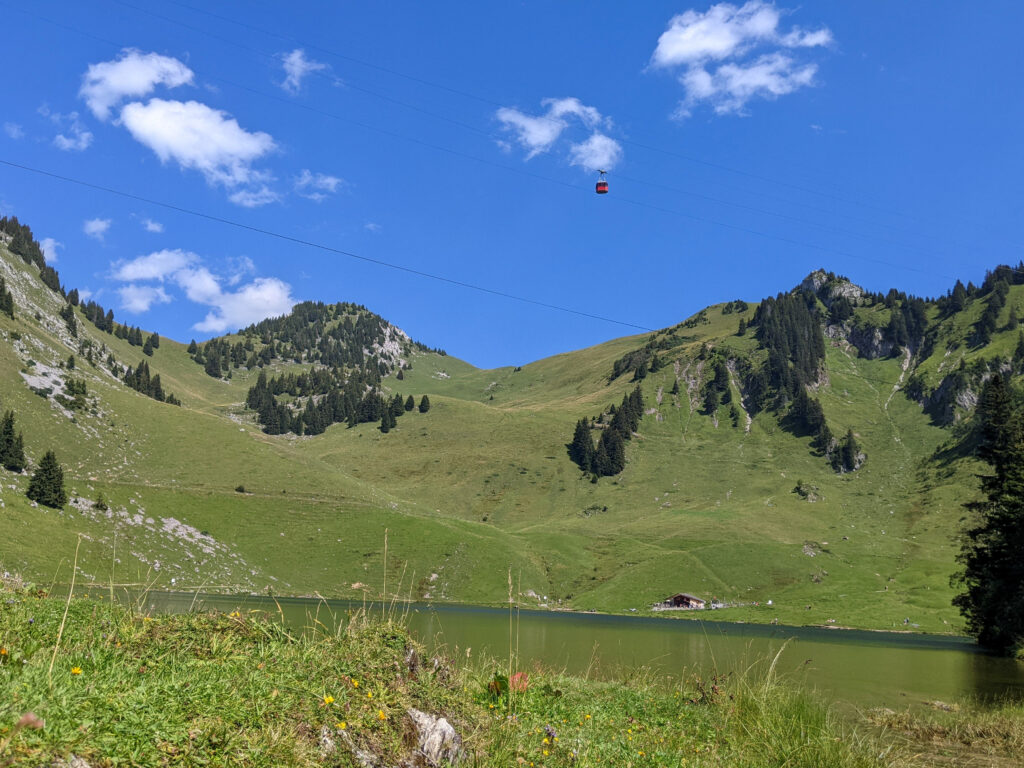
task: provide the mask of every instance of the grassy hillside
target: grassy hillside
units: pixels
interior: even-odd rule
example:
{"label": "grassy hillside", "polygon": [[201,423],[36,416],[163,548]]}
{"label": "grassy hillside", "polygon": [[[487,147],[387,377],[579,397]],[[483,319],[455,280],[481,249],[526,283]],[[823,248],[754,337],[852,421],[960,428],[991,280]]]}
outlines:
{"label": "grassy hillside", "polygon": [[[392,370],[380,381],[384,395],[430,397],[429,413],[406,412],[386,435],[373,423],[331,425],[322,436],[266,435],[243,404],[260,371],[234,368],[228,380],[209,377],[181,344],[165,339],[147,363],[183,406],[157,402],[123,385],[103,362],[112,354],[119,364],[137,366],[141,349],[96,328],[77,309],[78,339],[72,339],[59,315],[64,300],[39,281],[38,269],[0,247],[0,272],[15,295],[15,319],[0,315],[0,408],[14,408],[31,460],[53,447],[66,469],[72,502],[61,511],[35,506],[23,496],[29,477],[2,471],[3,564],[45,582],[69,579],[68,561],[81,534],[80,566],[88,579],[191,589],[231,589],[349,597],[382,592],[385,576],[378,567],[386,540],[395,565],[387,574],[387,592],[429,599],[498,603],[507,599],[509,572],[517,590],[553,607],[608,611],[643,610],[672,592],[688,591],[735,605],[716,614],[724,619],[904,628],[904,619],[926,631],[955,631],[960,621],[948,602],[962,502],[975,494],[974,460],[956,451],[972,388],[981,380],[976,361],[1014,354],[1017,330],[998,330],[986,346],[967,343],[985,303],[981,296],[944,320],[932,306],[933,348],[870,359],[851,346],[850,326],[886,328],[892,311],[881,304],[859,306],[843,330],[827,338],[823,380],[813,389],[836,436],[852,428],[868,458],[860,470],[839,474],[771,408],[747,417],[740,372],[729,374],[734,415],[727,404],[707,415],[701,394],[710,374],[709,351],[735,361],[765,359],[752,333],[736,336],[737,323],[754,315],[716,304],[691,321],[657,335],[629,337],[518,367],[482,371],[449,356],[412,347],[404,356],[403,380]],[[568,459],[566,448],[578,418],[599,416],[637,385],[629,374],[609,380],[616,361],[654,339],[663,366],[640,381],[648,413],[628,445],[626,470],[594,482]],[[903,392],[912,376],[926,395],[964,360],[966,374],[951,427],[940,422]],[[74,413],[29,388],[73,376],[86,380],[89,406]],[[264,369],[268,376],[312,367],[278,358]],[[1024,304],[1024,286],[1014,285],[999,323],[1003,329],[1010,306]],[[84,339],[104,351],[91,366],[78,353]],[[101,511],[91,504],[101,493],[111,509]],[[69,354],[77,354],[75,371],[65,369]]]}

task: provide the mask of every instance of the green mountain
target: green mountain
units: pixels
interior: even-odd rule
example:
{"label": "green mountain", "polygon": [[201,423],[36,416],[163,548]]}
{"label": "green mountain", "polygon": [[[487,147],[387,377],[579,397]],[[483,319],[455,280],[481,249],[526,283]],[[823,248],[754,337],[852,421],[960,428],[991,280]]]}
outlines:
{"label": "green mountain", "polygon": [[[510,580],[524,605],[646,613],[652,604],[680,591],[727,603],[721,618],[888,628],[909,623],[929,631],[954,631],[961,622],[949,602],[964,501],[978,496],[971,415],[983,380],[997,371],[1020,376],[1024,352],[1018,320],[1024,299],[1024,269],[996,268],[981,287],[959,285],[938,300],[866,293],[845,279],[819,270],[794,289],[757,303],[717,303],[670,329],[624,338],[517,367],[483,370],[416,342],[363,306],[302,303],[291,314],[203,344],[186,345],[122,324],[108,310],[61,289],[56,273],[33,255],[31,233],[0,222],[0,273],[13,318],[0,295],[0,411],[11,410],[30,465],[23,474],[0,469],[0,564],[40,581],[67,580],[78,541],[80,578],[93,582],[362,598],[387,594],[491,604],[507,602]],[[51,448],[64,470],[69,503],[56,510],[26,498],[30,475]]]}

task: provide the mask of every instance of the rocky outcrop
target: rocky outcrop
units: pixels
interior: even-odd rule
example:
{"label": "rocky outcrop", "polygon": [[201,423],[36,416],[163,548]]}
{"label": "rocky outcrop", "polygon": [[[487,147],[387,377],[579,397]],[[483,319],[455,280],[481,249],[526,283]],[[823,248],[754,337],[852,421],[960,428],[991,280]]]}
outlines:
{"label": "rocky outcrop", "polygon": [[893,341],[885,339],[881,329],[876,327],[852,327],[849,332],[847,339],[852,346],[857,349],[859,356],[868,359],[876,359],[890,356],[895,348]]}

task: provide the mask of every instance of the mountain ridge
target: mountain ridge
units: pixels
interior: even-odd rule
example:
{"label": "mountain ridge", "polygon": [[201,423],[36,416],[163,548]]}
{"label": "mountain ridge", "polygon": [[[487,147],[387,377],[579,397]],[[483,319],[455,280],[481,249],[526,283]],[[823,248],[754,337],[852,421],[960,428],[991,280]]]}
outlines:
{"label": "mountain ridge", "polygon": [[[1019,377],[1018,330],[1008,326],[1024,295],[1015,271],[999,268],[951,309],[958,290],[928,302],[898,293],[872,294],[822,269],[770,301],[716,303],[668,329],[618,339],[518,366],[483,369],[410,341],[407,355],[390,356],[383,372],[372,345],[361,347],[363,360],[320,366],[322,333],[307,346],[279,338],[276,356],[251,368],[244,363],[266,346],[256,327],[202,344],[254,345],[228,362],[230,378],[210,376],[185,345],[163,337],[152,355],[85,319],[81,306],[72,308],[78,335],[71,335],[63,293],[41,284],[37,267],[0,246],[0,266],[15,299],[15,318],[0,315],[0,408],[14,410],[32,461],[54,447],[67,472],[71,502],[63,511],[34,507],[23,498],[27,477],[5,473],[0,501],[10,536],[2,564],[38,578],[54,571],[84,533],[81,564],[87,578],[163,586],[357,597],[381,594],[384,529],[391,539],[388,586],[408,597],[498,604],[507,598],[507,571],[514,571],[527,603],[591,610],[638,611],[676,591],[690,591],[731,604],[720,618],[892,628],[907,617],[928,631],[952,631],[960,622],[949,603],[961,503],[973,497],[975,461],[970,454],[971,393],[996,370]],[[265,434],[246,398],[260,377],[296,376],[318,367],[368,375],[358,385],[388,404],[429,396],[430,411],[406,410],[387,433],[373,420],[324,427],[322,434]],[[627,444],[623,472],[597,479],[574,465],[566,448],[581,417],[598,421],[639,385],[645,409]],[[794,391],[817,403],[838,447],[849,432],[867,461],[838,473],[806,422],[794,418]],[[162,403],[124,384],[124,372],[142,360],[182,407]],[[787,339],[811,317],[821,345],[811,360]],[[85,404],[73,410],[59,403],[71,379],[86,383]],[[309,404],[320,405],[329,392],[283,396]],[[789,310],[803,319],[765,329]],[[917,326],[917,301],[925,307],[925,325]],[[804,365],[807,381],[786,378]],[[1004,293],[998,313],[988,310],[997,294]],[[978,337],[995,315],[986,344]],[[616,360],[633,359],[615,377]]]}

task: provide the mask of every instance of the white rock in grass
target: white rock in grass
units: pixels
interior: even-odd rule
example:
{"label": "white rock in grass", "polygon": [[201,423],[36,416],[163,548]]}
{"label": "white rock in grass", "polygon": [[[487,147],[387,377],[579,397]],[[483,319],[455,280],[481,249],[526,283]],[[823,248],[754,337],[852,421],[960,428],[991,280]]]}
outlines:
{"label": "white rock in grass", "polygon": [[[455,764],[461,756],[461,739],[451,724],[444,717],[436,717],[413,708],[406,710],[416,730],[417,741],[416,758],[422,758],[426,765],[435,768],[443,764]],[[414,765],[420,762],[415,760]]]}

